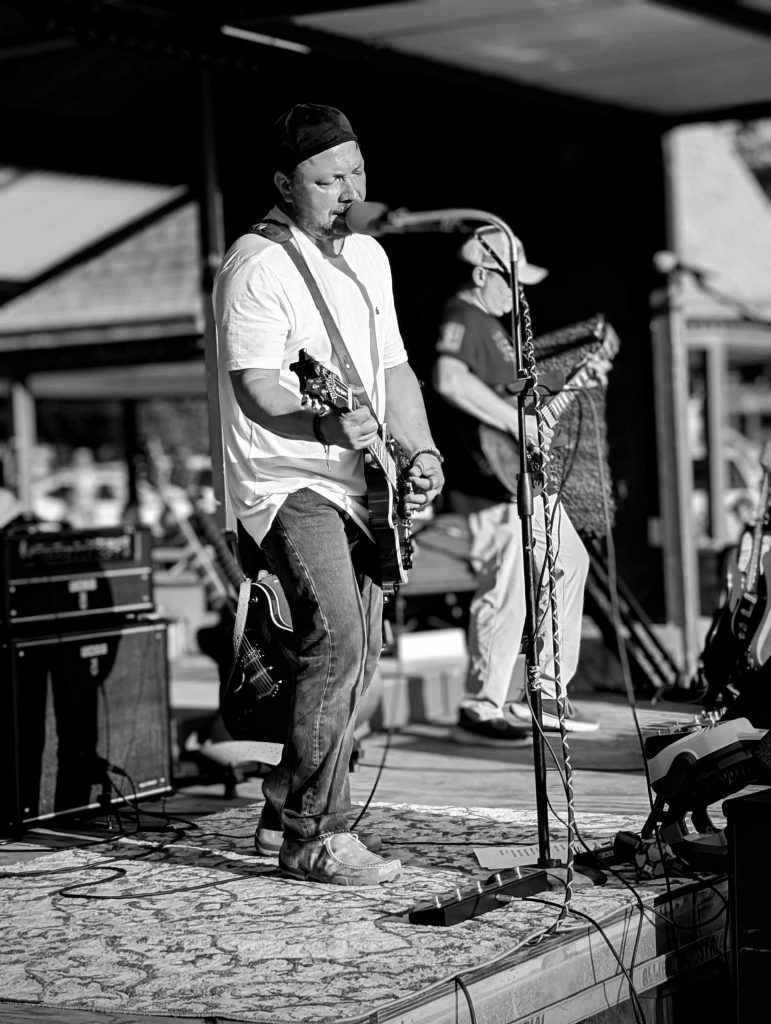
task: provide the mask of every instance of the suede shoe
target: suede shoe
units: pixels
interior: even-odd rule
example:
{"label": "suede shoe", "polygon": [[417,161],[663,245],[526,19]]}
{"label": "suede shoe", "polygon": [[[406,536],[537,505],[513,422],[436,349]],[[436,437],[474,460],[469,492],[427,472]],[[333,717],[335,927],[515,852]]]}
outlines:
{"label": "suede shoe", "polygon": [[[280,850],[283,842],[283,830],[267,828],[262,816],[255,831],[254,842],[256,852],[262,856],[277,856]],[[372,853],[376,853],[382,848],[382,840],[379,834],[358,832],[357,835],[360,842]]]}
{"label": "suede shoe", "polygon": [[[565,732],[574,734],[594,732],[599,729],[599,722],[589,718],[580,712],[570,700],[565,699]],[[553,698],[542,698],[542,724],[544,733],[560,733],[557,700]],[[529,704],[525,701],[507,703],[504,714],[513,721],[524,725],[528,722],[532,730],[532,715]]]}
{"label": "suede shoe", "polygon": [[497,747],[509,747],[515,742],[530,739],[531,734],[524,724],[514,724],[499,713],[495,717],[480,718],[467,708],[460,708],[458,721],[451,731],[451,738],[454,742],[469,745]]}
{"label": "suede shoe", "polygon": [[279,855],[279,866],[283,874],[291,878],[345,886],[371,886],[393,881],[401,875],[401,862],[397,859],[386,860],[367,850],[354,833],[343,832],[333,834],[322,839],[300,842],[284,839]]}

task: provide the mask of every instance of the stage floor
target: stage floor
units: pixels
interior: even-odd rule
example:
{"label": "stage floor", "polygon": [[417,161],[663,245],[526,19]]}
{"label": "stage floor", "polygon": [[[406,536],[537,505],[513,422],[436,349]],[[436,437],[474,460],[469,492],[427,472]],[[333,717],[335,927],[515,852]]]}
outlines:
{"label": "stage floor", "polygon": [[[254,807],[235,808],[199,819],[196,827],[172,837],[136,837],[50,855],[0,872],[19,876],[5,886],[1,994],[3,1001],[57,1008],[61,1022],[73,1011],[171,1016],[277,1024],[365,1022],[457,1021],[464,1003],[474,1008],[476,1021],[531,1021],[548,1012],[549,1020],[579,1021],[626,1000],[630,990],[621,963],[639,993],[722,956],[726,890],[720,879],[671,879],[669,900],[664,881],[638,881],[633,874],[609,875],[606,884],[576,890],[563,928],[552,934],[565,894],[555,873],[556,890],[510,904],[446,928],[410,922],[410,911],[436,897],[450,902],[490,876],[477,858],[501,848],[530,847],[538,841],[533,813],[492,809],[379,804],[368,809],[368,826],[379,831],[389,852],[403,859],[403,877],[387,887],[352,889],[295,882],[279,877],[273,860],[252,855]],[[619,829],[639,830],[639,818],[586,815],[579,829],[587,844],[611,840]]]}
{"label": "stage floor", "polygon": [[[228,801],[219,786],[189,787],[164,801],[179,831],[152,832],[116,839],[99,819],[68,830],[58,823],[0,846],[0,871],[21,877],[3,880],[3,943],[0,952],[0,1021],[116,1022],[233,1020],[261,1024],[373,1024],[474,1021],[490,1024],[570,1024],[618,1008],[616,1020],[633,1021],[625,966],[650,1022],[663,1020],[651,993],[693,982],[702,970],[723,967],[725,946],[726,890],[724,878],[673,879],[670,886],[624,874],[632,889],[611,875],[606,885],[576,890],[564,928],[533,944],[531,938],[556,922],[565,896],[559,889],[537,897],[550,903],[518,901],[447,928],[410,923],[409,910],[437,895],[444,900],[491,876],[477,856],[504,846],[536,846],[531,747],[528,742],[506,750],[453,744],[448,720],[364,738],[364,758],[350,779],[358,808],[373,796],[360,827],[381,832],[386,851],[403,859],[403,877],[387,888],[347,890],[281,879],[272,860],[253,855],[252,838],[260,804],[259,779],[248,779]],[[579,701],[603,722],[600,732],[571,740],[577,827],[587,843],[610,841],[619,830],[638,831],[647,812],[644,775],[630,710],[619,700]],[[549,771],[552,842],[562,840],[565,800],[559,773]],[[642,725],[687,720],[693,710],[660,705],[639,710]],[[160,800],[140,804],[140,826],[146,829],[159,821]]]}

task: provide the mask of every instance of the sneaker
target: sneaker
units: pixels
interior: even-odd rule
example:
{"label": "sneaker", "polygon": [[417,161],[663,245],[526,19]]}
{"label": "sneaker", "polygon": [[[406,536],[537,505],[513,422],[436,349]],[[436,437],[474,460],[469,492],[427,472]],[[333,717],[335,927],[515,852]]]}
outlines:
{"label": "sneaker", "polygon": [[[565,729],[567,733],[585,733],[597,731],[600,723],[582,714],[568,698],[565,702]],[[560,732],[557,704],[557,700],[553,698],[542,698],[542,724],[544,732]],[[506,705],[506,714],[522,728],[527,722],[532,730],[532,717],[530,706],[525,702],[511,702]]]}
{"label": "sneaker", "polygon": [[466,708],[461,708],[458,722],[451,731],[451,738],[458,743],[488,746],[497,746],[501,747],[510,746],[512,742],[530,739],[530,731],[520,725],[515,725],[501,715],[485,719],[480,719],[475,716]]}
{"label": "sneaker", "polygon": [[300,842],[284,839],[279,855],[279,867],[285,876],[300,880],[347,886],[371,886],[394,881],[401,873],[401,862],[397,859],[386,860],[369,851],[352,832],[335,833],[323,839]]}
{"label": "sneaker", "polygon": [[[275,857],[279,852],[283,843],[283,832],[281,828],[275,829],[266,826],[264,814],[260,819],[254,837],[255,851],[262,856]],[[376,853],[382,848],[382,839],[378,833],[357,833],[359,841],[371,852]]]}

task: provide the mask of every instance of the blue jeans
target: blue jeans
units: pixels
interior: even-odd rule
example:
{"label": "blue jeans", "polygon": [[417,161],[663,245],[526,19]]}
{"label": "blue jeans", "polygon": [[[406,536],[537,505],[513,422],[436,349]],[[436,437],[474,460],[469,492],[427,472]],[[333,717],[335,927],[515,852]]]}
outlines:
{"label": "blue jeans", "polygon": [[291,655],[297,666],[288,733],[280,762],[263,781],[267,820],[280,822],[286,839],[305,841],[348,829],[350,807],[349,764],[353,747],[357,706],[375,672],[382,648],[382,593],[376,548],[348,515],[308,488],[287,496],[261,546],[269,569],[278,576],[291,608],[293,627]]}

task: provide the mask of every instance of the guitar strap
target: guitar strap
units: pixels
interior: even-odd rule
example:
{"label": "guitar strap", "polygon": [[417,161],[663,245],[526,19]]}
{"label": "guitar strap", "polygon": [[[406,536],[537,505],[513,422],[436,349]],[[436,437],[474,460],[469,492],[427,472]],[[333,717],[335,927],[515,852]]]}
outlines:
{"label": "guitar strap", "polygon": [[288,227],[278,221],[266,220],[254,225],[250,230],[282,245],[306,284],[318,310],[330,339],[331,345],[339,364],[344,382],[351,386],[356,394],[357,399],[365,404],[377,419],[373,408],[349,351],[305,258],[294,240]]}
{"label": "guitar strap", "polygon": [[[239,588],[238,602],[234,622],[232,642],[234,654],[237,655],[240,648],[246,623],[247,614],[251,596],[252,580],[246,576],[241,582]],[[235,666],[235,660],[230,673]]]}

